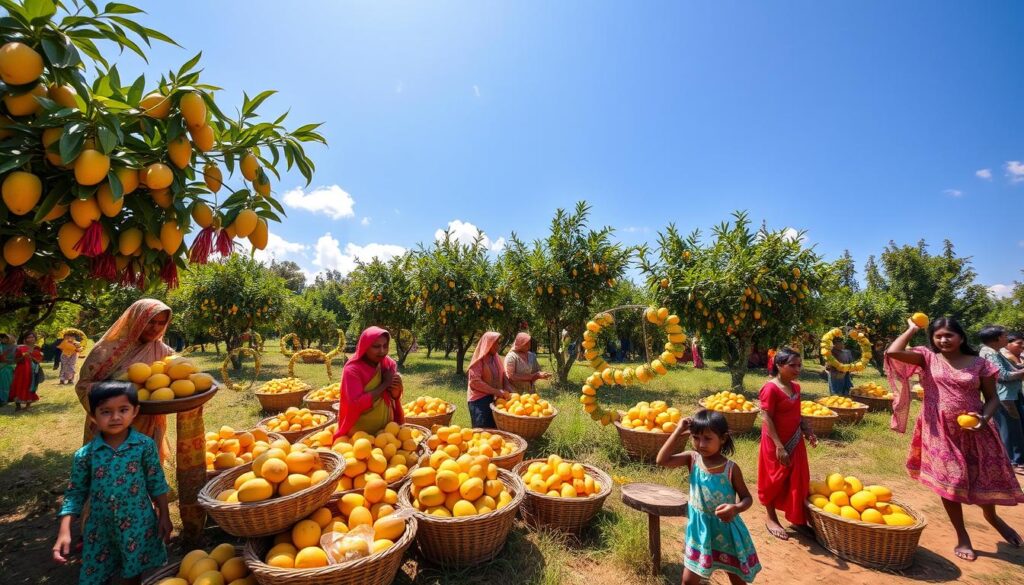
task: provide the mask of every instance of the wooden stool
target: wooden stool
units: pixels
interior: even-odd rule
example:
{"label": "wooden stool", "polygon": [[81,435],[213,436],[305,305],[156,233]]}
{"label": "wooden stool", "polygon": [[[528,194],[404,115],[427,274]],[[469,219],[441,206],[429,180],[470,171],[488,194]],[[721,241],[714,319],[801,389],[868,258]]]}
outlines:
{"label": "wooden stool", "polygon": [[622,501],[626,505],[648,515],[649,543],[653,574],[657,575],[661,572],[660,529],[660,517],[664,516],[675,517],[686,517],[688,498],[680,491],[663,485],[647,483],[630,483],[621,486]]}

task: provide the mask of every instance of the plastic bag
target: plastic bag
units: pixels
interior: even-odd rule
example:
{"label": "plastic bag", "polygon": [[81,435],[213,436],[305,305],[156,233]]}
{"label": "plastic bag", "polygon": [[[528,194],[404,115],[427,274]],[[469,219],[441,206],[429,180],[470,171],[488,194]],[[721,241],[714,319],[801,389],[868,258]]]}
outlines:
{"label": "plastic bag", "polygon": [[[329,564],[333,565],[340,564],[364,558],[372,554],[375,541],[375,531],[372,525],[360,525],[350,530],[346,533],[330,532],[322,535],[320,541],[321,548],[326,552]],[[385,517],[390,518],[407,518],[413,515],[411,509],[405,508]]]}

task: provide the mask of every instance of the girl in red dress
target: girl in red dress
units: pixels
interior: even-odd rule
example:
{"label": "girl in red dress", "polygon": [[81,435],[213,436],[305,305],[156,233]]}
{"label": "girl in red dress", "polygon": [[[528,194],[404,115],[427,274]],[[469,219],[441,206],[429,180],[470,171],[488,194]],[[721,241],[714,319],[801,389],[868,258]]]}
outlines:
{"label": "girl in red dress", "polygon": [[772,535],[782,540],[788,540],[788,534],[779,521],[776,510],[783,510],[788,521],[797,527],[806,526],[805,502],[809,489],[809,470],[805,439],[813,446],[817,446],[817,437],[802,423],[800,386],[795,382],[801,372],[802,360],[799,353],[789,348],[782,348],[776,353],[770,372],[774,377],[765,383],[759,393],[763,422],[758,463],[758,499],[766,508],[768,519],[765,526]]}
{"label": "girl in red dress", "polygon": [[36,390],[36,369],[42,360],[41,350],[35,345],[37,340],[36,334],[30,331],[23,334],[15,351],[15,367],[10,392],[10,400],[16,403],[16,411],[29,408],[30,404],[39,400]]}

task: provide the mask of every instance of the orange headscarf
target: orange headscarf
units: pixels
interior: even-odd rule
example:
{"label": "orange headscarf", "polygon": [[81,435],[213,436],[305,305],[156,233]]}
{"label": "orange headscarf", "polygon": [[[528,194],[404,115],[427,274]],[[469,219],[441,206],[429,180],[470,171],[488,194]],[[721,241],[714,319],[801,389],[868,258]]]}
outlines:
{"label": "orange headscarf", "polygon": [[[151,363],[172,354],[173,350],[163,342],[163,336],[170,323],[171,309],[163,302],[153,299],[140,299],[131,305],[107,331],[96,344],[83,364],[81,376],[76,387],[76,394],[88,413],[88,393],[92,384],[114,378],[125,372],[130,365],[137,362]],[[169,454],[169,448],[166,442],[166,417],[162,415],[138,415],[132,426],[156,441],[162,460]],[[150,321],[161,313],[168,313],[168,323],[153,341],[143,342],[139,339]],[[87,417],[83,445],[91,440],[95,432]]]}

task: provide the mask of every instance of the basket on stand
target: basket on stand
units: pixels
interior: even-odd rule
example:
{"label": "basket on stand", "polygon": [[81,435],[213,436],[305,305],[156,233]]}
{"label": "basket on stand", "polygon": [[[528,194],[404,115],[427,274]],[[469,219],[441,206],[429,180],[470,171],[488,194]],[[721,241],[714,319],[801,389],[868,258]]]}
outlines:
{"label": "basket on stand", "polygon": [[828,513],[807,503],[809,522],[815,533],[817,541],[825,548],[842,559],[868,567],[885,570],[903,570],[911,565],[921,534],[927,523],[923,515],[901,501],[893,499],[891,503],[901,506],[915,520],[914,524],[906,526],[894,526],[870,523],[845,518]]}
{"label": "basket on stand", "polygon": [[229,470],[207,483],[198,493],[198,502],[225,532],[234,536],[247,537],[271,536],[290,528],[295,522],[327,504],[341,477],[345,467],[344,458],[332,452],[320,452],[319,455],[324,468],[329,474],[326,480],[310,487],[290,495],[257,502],[225,502],[218,500],[216,496],[225,490],[232,488],[236,479],[253,467],[248,464]]}
{"label": "basket on stand", "polygon": [[[738,412],[726,411],[719,411],[726,419],[729,427],[729,431],[732,435],[749,433],[755,428],[755,424],[760,408],[756,408],[752,411],[742,411]],[[702,408],[706,408],[706,399],[702,399],[697,402]]]}
{"label": "basket on stand", "polygon": [[890,398],[881,398],[856,394],[851,394],[851,398],[852,398],[867,405],[870,412],[892,412],[893,408],[892,406],[893,400]]}
{"label": "basket on stand", "polygon": [[514,415],[499,409],[492,403],[490,406],[496,426],[499,430],[515,434],[527,440],[539,438],[544,434],[558,413],[557,409],[552,406],[553,414],[539,417]]}
{"label": "basket on stand", "polygon": [[[621,441],[627,453],[631,458],[643,461],[653,461],[662,447],[669,438],[670,433],[659,433],[626,429],[617,419],[614,423]],[[683,433],[678,436],[673,449],[679,452],[684,451],[689,434]]]}
{"label": "basket on stand", "polygon": [[506,507],[480,515],[461,517],[440,517],[426,514],[413,507],[410,488],[411,484],[406,482],[398,494],[399,507],[411,509],[418,522],[417,546],[425,558],[431,562],[446,567],[463,567],[477,565],[491,560],[496,557],[505,544],[526,490],[522,480],[510,471],[499,468],[498,477],[512,494],[512,500]]}
{"label": "basket on stand", "polygon": [[824,398],[816,400],[817,403],[827,407],[836,413],[838,417],[837,422],[843,424],[853,424],[861,422],[865,414],[869,411],[869,407],[865,404],[851,408],[840,407],[828,405],[822,402]]}
{"label": "basket on stand", "polygon": [[[206,474],[207,482],[232,468],[226,469],[207,469]],[[263,429],[259,429],[267,434],[268,438],[272,442],[276,440],[288,440],[282,435],[275,432],[268,432]],[[247,431],[242,432],[250,432],[255,429],[250,429]]]}
{"label": "basket on stand", "polygon": [[274,432],[279,434],[291,443],[294,443],[308,435],[313,434],[335,423],[337,418],[335,412],[325,411],[311,411],[312,413],[326,416],[326,422],[311,428],[294,431],[270,431],[265,425],[272,419],[277,417],[275,416],[267,417],[259,422],[257,426],[268,432]]}
{"label": "basket on stand", "polygon": [[[181,563],[180,561],[162,567],[142,581],[142,585],[156,585],[162,582],[166,579],[175,578],[180,568]],[[243,546],[235,545],[235,556],[244,558],[245,550]]]}
{"label": "basket on stand", "polygon": [[284,569],[271,566],[263,561],[265,555],[272,545],[272,539],[250,539],[244,547],[244,556],[246,564],[261,585],[387,585],[392,583],[403,562],[404,553],[414,541],[418,524],[416,518],[410,517],[406,521],[406,529],[400,538],[387,550],[353,561],[316,568],[306,569]]}
{"label": "basket on stand", "polygon": [[826,436],[831,433],[834,427],[835,423],[839,418],[838,414],[833,413],[831,416],[817,416],[801,415],[802,419],[807,422],[814,435],[820,437]]}
{"label": "basket on stand", "polygon": [[[542,526],[572,535],[578,535],[582,530],[601,509],[605,500],[612,491],[612,478],[603,471],[591,465],[581,463],[586,473],[593,477],[601,486],[599,493],[586,497],[569,498],[555,497],[531,491],[527,488],[520,510],[521,516],[534,527]],[[530,459],[520,463],[513,469],[513,473],[521,478],[532,462],[544,463],[547,459]],[[566,463],[576,463],[567,459]]]}
{"label": "basket on stand", "polygon": [[449,403],[446,412],[441,414],[429,416],[420,416],[406,415],[405,418],[406,423],[412,423],[430,429],[433,425],[450,426],[457,405]]}

